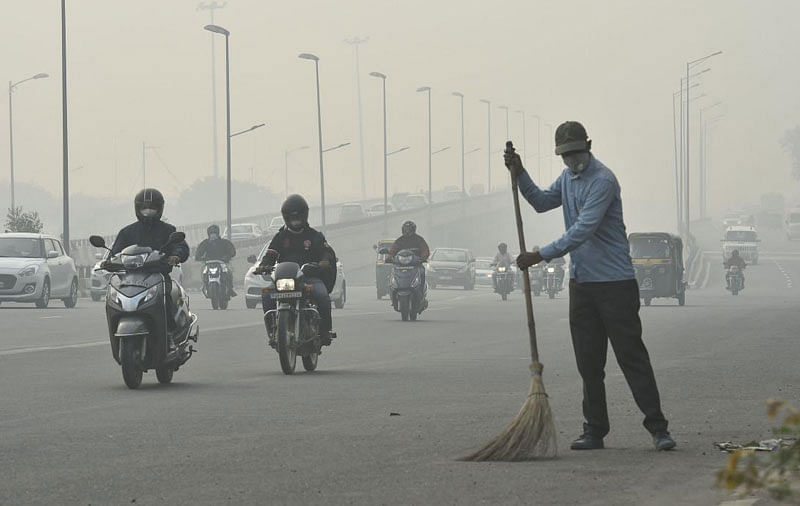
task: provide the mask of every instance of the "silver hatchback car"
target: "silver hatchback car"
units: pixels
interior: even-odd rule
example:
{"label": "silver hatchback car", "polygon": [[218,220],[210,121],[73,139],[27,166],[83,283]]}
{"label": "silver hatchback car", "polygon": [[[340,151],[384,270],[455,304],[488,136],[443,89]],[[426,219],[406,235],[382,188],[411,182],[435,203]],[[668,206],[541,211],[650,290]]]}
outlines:
{"label": "silver hatchback car", "polygon": [[60,298],[68,309],[74,307],[78,299],[78,274],[73,259],[66,255],[59,239],[55,237],[36,233],[0,233],[0,302],[30,302],[41,308],[46,308],[52,298]]}

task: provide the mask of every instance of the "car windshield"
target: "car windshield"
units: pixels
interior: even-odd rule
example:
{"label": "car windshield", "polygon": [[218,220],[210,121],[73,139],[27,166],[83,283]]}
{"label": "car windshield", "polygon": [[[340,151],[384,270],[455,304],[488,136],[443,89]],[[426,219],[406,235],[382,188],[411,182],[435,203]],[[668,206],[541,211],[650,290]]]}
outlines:
{"label": "car windshield", "polygon": [[271,221],[270,222],[270,226],[273,227],[279,227],[283,225],[283,218],[280,216],[276,217],[273,217]]}
{"label": "car windshield", "polygon": [[433,260],[449,262],[467,262],[467,256],[466,252],[457,250],[436,250],[432,256]]}
{"label": "car windshield", "polygon": [[476,269],[484,269],[484,270],[492,268],[491,263],[492,265],[492,260],[483,259],[480,259],[476,260]]}
{"label": "car windshield", "polygon": [[237,233],[252,233],[253,229],[252,225],[233,225],[231,228],[232,233],[236,234]]}
{"label": "car windshield", "polygon": [[725,235],[725,240],[729,241],[752,242],[757,241],[757,236],[756,232],[747,230],[728,230]]}
{"label": "car windshield", "polygon": [[666,239],[656,238],[636,238],[631,243],[631,255],[633,258],[646,259],[662,259],[670,257],[669,243]]}
{"label": "car windshield", "polygon": [[2,237],[0,240],[0,257],[27,258],[43,258],[41,245],[42,241],[36,238]]}

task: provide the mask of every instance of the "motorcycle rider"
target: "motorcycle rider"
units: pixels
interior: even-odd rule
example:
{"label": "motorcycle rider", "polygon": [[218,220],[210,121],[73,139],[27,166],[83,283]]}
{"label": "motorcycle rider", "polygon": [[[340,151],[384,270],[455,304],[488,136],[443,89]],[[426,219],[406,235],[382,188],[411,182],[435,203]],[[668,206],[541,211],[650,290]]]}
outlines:
{"label": "motorcycle rider", "polygon": [[[236,257],[236,248],[230,240],[220,237],[220,233],[218,225],[212,224],[207,229],[208,238],[202,241],[197,247],[195,257],[195,261],[207,261],[216,260],[228,264],[232,258]],[[230,297],[234,297],[238,294],[234,291],[233,284],[233,270],[229,264],[225,280]]]}
{"label": "motorcycle rider", "polygon": [[[401,236],[396,239],[389,251],[389,257],[392,258],[400,251],[406,249],[414,249],[422,262],[427,262],[430,255],[430,250],[427,243],[424,238],[416,233],[417,226],[413,221],[409,220],[403,223],[401,229]],[[425,285],[425,269],[420,269],[421,273],[421,281],[423,288]]]}
{"label": "motorcycle rider", "polygon": [[[745,281],[743,272],[747,265],[744,259],[740,255],[738,250],[734,249],[731,253],[731,257],[727,259],[723,262],[724,268],[727,270],[734,266],[739,267],[739,273],[741,277],[742,284],[741,288],[744,289],[744,281]],[[727,272],[726,277],[727,288],[730,288],[731,275]]]}
{"label": "motorcycle rider", "polygon": [[[145,188],[135,195],[134,205],[137,221],[120,230],[111,249],[110,257],[116,255],[128,246],[137,245],[160,250],[168,241],[170,234],[177,230],[174,226],[161,220],[165,203],[163,195],[159,190],[152,188]],[[167,309],[169,316],[167,320],[168,328],[172,330],[175,326],[174,315],[176,310],[172,296],[172,284],[170,274],[172,267],[184,262],[189,258],[190,250],[185,240],[171,245],[164,252],[167,256],[167,261],[161,270],[165,280],[165,288]],[[108,259],[101,264],[101,268],[107,268]]]}
{"label": "motorcycle rider", "polygon": [[[320,337],[323,344],[329,345],[336,336],[332,331],[331,300],[323,278],[331,276],[331,268],[335,274],[334,258],[323,234],[308,225],[309,206],[301,195],[295,194],[287,197],[281,207],[281,211],[285,225],[274,235],[256,273],[270,272],[278,260],[282,262],[294,262],[301,265],[308,263],[317,263],[319,268],[317,273],[308,272],[306,281],[313,285],[311,295],[315,302],[321,318],[320,325]],[[262,293],[262,304],[265,312],[276,308],[276,301],[267,293]]]}
{"label": "motorcycle rider", "polygon": [[[495,256],[493,260],[493,265],[496,267],[504,267],[509,271],[513,262],[511,255],[508,252],[506,243],[502,242],[498,244],[498,251]],[[496,276],[497,272],[496,269],[492,273],[492,278],[494,291],[497,292],[497,281]]]}

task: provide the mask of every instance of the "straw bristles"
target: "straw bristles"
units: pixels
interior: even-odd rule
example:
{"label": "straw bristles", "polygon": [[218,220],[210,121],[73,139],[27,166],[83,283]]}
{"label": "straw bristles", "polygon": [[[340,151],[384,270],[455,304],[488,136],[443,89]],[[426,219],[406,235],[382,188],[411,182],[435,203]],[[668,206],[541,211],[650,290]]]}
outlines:
{"label": "straw bristles", "polygon": [[531,364],[532,375],[530,391],[526,400],[518,414],[499,435],[489,442],[476,452],[462,459],[466,461],[520,461],[555,457],[557,452],[555,428],[552,413],[542,380],[541,369],[541,364]]}

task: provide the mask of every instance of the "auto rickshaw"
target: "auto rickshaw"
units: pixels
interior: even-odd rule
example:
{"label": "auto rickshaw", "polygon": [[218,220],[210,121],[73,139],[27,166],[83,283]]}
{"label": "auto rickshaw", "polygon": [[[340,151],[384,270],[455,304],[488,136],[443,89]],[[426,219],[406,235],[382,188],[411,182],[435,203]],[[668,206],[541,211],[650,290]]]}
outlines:
{"label": "auto rickshaw", "polygon": [[380,239],[373,247],[377,254],[375,270],[376,278],[376,289],[377,299],[382,299],[382,297],[389,294],[389,280],[392,270],[392,263],[386,263],[386,258],[388,255],[379,253],[381,250],[390,248],[394,243],[394,239]]}
{"label": "auto rickshaw", "polygon": [[637,281],[639,285],[640,296],[646,306],[650,305],[653,298],[676,298],[680,307],[685,305],[685,295],[687,284],[684,279],[683,247],[681,238],[672,234],[660,232],[650,233],[633,233],[628,236],[631,249],[631,255]]}

